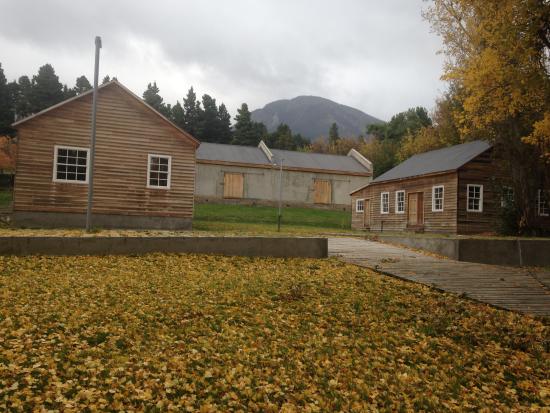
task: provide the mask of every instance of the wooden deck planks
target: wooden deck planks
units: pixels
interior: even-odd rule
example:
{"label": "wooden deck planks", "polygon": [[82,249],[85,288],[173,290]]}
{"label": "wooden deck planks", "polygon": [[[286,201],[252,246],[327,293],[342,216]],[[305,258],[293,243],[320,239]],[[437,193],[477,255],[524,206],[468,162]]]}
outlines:
{"label": "wooden deck planks", "polygon": [[461,262],[424,254],[404,248],[377,242],[351,238],[329,238],[329,255],[338,257],[344,261],[384,272],[400,278],[432,286],[442,290],[458,294],[463,294],[472,299],[510,310],[541,316],[550,316],[550,270],[534,270],[530,269]]}

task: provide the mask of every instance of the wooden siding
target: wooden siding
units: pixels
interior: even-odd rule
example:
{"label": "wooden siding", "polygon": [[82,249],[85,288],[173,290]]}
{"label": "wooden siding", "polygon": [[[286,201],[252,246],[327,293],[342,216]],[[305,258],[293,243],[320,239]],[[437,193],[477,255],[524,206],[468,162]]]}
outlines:
{"label": "wooden siding", "polygon": [[[423,206],[423,229],[428,232],[456,233],[457,229],[456,215],[457,211],[457,172],[452,172],[439,175],[424,176],[420,177],[369,185],[352,195],[352,227],[358,229],[363,228],[363,213],[356,211],[356,199],[370,199],[371,209],[370,229],[377,231],[407,231],[408,202],[406,201],[404,213],[396,213],[396,191],[405,190],[405,200],[408,200],[408,193],[422,192]],[[442,212],[432,212],[432,186],[444,185],[444,207]],[[389,192],[389,213],[381,214],[381,192]]]}
{"label": "wooden siding", "polygon": [[[457,218],[458,224],[457,232],[466,234],[471,233],[494,232],[496,231],[500,201],[500,194],[496,191],[494,178],[495,172],[493,165],[492,154],[490,150],[481,154],[466,164],[458,170],[458,214]],[[467,184],[483,185],[483,204],[481,212],[475,212],[467,211]]]}
{"label": "wooden siding", "polygon": [[327,180],[315,179],[313,188],[314,192],[314,203],[319,204],[331,204],[331,191],[332,193],[331,181]]}
{"label": "wooden siding", "polygon": [[[193,213],[195,169],[195,148],[192,142],[179,131],[115,84],[101,89],[98,94],[97,132],[94,183],[94,213],[163,216],[191,218]],[[84,213],[87,201],[87,185],[75,183],[57,183],[52,181],[55,145],[84,147],[89,149],[91,108],[92,95],[87,95],[45,113],[17,126],[19,141],[19,152],[15,190],[14,210],[19,211],[39,211]],[[149,153],[172,156],[170,189],[147,189],[147,163]]]}
{"label": "wooden siding", "polygon": [[224,198],[243,198],[244,182],[244,177],[242,173],[232,173],[224,172]]}

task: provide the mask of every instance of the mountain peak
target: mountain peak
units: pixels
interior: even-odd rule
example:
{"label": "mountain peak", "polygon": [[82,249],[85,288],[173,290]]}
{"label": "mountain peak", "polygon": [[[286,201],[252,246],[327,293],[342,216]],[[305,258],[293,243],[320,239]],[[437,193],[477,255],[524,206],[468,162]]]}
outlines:
{"label": "mountain peak", "polygon": [[330,126],[334,123],[338,124],[340,137],[353,137],[365,134],[367,125],[384,122],[357,109],[333,101],[323,97],[307,95],[301,95],[290,99],[277,100],[267,104],[261,109],[257,109],[252,112],[252,120],[259,122],[263,122],[270,132],[275,130],[280,123],[288,124],[294,133],[299,133],[303,136],[312,140],[320,136],[327,136]]}

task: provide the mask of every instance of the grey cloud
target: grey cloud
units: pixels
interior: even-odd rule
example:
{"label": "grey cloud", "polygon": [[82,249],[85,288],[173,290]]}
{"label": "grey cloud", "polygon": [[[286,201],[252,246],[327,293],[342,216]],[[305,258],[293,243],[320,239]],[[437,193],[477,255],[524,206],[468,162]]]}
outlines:
{"label": "grey cloud", "polygon": [[0,48],[9,50],[0,59],[8,75],[33,74],[42,62],[35,61],[36,67],[27,67],[33,56],[20,56],[14,51],[24,48],[53,64],[63,81],[72,84],[76,75],[89,73],[94,35],[102,35],[104,42],[102,68],[116,75],[138,94],[149,81],[156,80],[166,101],[174,102],[182,97],[192,83],[200,93],[208,93],[227,103],[232,113],[244,100],[252,107],[262,106],[275,98],[290,98],[300,94],[317,94],[361,109],[383,119],[412,105],[432,106],[443,85],[438,79],[442,68],[442,58],[435,54],[441,44],[419,15],[425,3],[420,0],[367,1],[363,0],[319,1],[309,0],[171,1],[84,1],[54,0],[50,1],[4,0],[2,10],[9,17],[0,28]]}

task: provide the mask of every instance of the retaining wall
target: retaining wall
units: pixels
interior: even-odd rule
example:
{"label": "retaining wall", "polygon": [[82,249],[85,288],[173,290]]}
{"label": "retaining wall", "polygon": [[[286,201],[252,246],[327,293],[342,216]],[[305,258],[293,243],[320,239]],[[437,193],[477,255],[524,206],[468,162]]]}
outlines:
{"label": "retaining wall", "polygon": [[168,253],[202,253],[238,256],[295,257],[322,258],[328,257],[328,238],[237,237],[99,237],[0,237],[0,255],[108,255],[113,254],[122,255],[151,253],[155,252]]}
{"label": "retaining wall", "polygon": [[550,266],[550,240],[506,239],[484,239],[434,238],[383,236],[377,239],[387,242],[425,250],[453,259],[460,261],[509,266]]}

